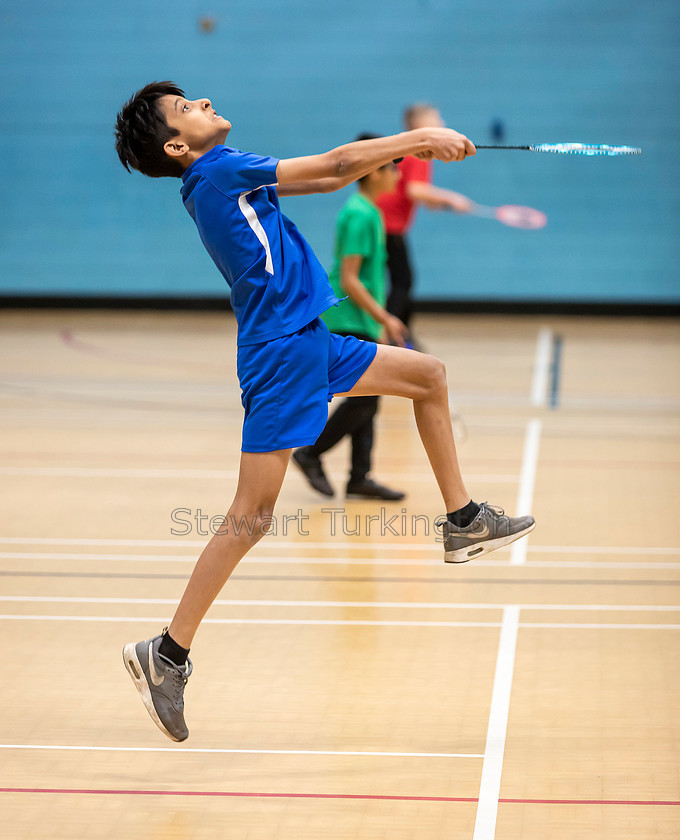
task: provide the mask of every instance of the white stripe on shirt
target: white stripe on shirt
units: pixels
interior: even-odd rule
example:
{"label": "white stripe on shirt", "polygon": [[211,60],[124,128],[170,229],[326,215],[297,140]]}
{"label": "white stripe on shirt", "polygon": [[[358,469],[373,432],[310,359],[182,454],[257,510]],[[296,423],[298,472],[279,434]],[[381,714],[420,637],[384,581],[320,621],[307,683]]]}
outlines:
{"label": "white stripe on shirt", "polygon": [[[272,275],[274,274],[273,263],[270,246],[266,233],[254,209],[247,200],[247,196],[257,190],[252,190],[239,194],[238,205],[248,224],[264,248],[266,253],[266,259],[265,270]],[[261,189],[261,186],[256,189]]]}

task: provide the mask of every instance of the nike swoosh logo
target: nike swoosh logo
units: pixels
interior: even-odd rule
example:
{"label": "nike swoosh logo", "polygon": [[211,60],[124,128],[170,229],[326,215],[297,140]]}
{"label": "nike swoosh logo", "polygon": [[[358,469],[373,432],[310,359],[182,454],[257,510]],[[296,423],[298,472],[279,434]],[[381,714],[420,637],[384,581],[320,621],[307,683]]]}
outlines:
{"label": "nike swoosh logo", "polygon": [[158,687],[164,682],[165,676],[159,676],[155,668],[153,657],[152,642],[149,645],[149,670],[152,683]]}
{"label": "nike swoosh logo", "polygon": [[471,540],[475,540],[482,539],[490,535],[490,531],[488,526],[485,522],[482,528],[473,532],[461,533],[460,532],[455,535],[456,536],[467,538]]}

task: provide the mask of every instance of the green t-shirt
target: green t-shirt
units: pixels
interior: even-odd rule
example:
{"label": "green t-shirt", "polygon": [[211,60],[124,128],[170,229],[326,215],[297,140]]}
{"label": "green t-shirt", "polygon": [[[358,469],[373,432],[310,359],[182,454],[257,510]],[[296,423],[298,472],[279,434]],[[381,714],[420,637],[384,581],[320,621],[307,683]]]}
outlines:
{"label": "green t-shirt", "polygon": [[[329,278],[335,294],[340,298],[347,296],[340,283],[341,262],[345,256],[361,256],[359,279],[371,295],[383,307],[385,303],[385,269],[386,263],[385,228],[381,213],[376,205],[361,193],[357,191],[341,208],[337,221],[335,242],[334,265]],[[330,330],[351,333],[361,333],[378,339],[383,329],[367,312],[356,305],[351,299],[347,299],[323,313],[322,317]]]}

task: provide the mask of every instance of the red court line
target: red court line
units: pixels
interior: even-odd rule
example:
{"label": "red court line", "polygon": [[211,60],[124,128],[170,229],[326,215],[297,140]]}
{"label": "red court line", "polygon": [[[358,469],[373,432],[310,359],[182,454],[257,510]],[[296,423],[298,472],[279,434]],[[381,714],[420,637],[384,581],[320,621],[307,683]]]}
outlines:
{"label": "red court line", "polygon": [[[0,793],[33,793],[123,795],[178,796],[206,796],[232,798],[274,798],[297,799],[327,799],[393,801],[439,802],[461,802],[474,803],[478,802],[478,797],[446,797],[395,795],[301,793],[248,792],[174,790],[81,789],[42,788],[0,788]],[[600,800],[578,799],[534,799],[500,798],[498,802],[509,804],[548,804],[565,805],[569,804],[588,805],[655,805],[678,806],[680,801],[652,800]]]}
{"label": "red court line", "polygon": [[69,329],[61,329],[60,337],[63,343],[72,350],[98,357],[126,363],[148,366],[170,366],[174,369],[182,368],[186,370],[212,370],[223,374],[228,371],[226,367],[209,363],[194,363],[163,357],[155,357],[144,354],[133,353],[123,350],[112,349],[94,344],[79,338]]}

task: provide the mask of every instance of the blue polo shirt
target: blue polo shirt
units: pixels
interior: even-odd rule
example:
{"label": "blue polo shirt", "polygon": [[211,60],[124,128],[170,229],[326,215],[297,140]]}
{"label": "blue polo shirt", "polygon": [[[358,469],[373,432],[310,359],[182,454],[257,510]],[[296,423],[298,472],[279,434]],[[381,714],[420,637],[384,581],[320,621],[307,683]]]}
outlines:
{"label": "blue polo shirt", "polygon": [[310,323],[324,311],[338,302],[322,266],[294,224],[281,212],[275,187],[278,159],[260,156],[219,145],[199,158],[183,173],[181,193],[185,207],[196,223],[202,242],[231,289],[231,302],[238,322],[238,346],[259,343],[293,333]]}

